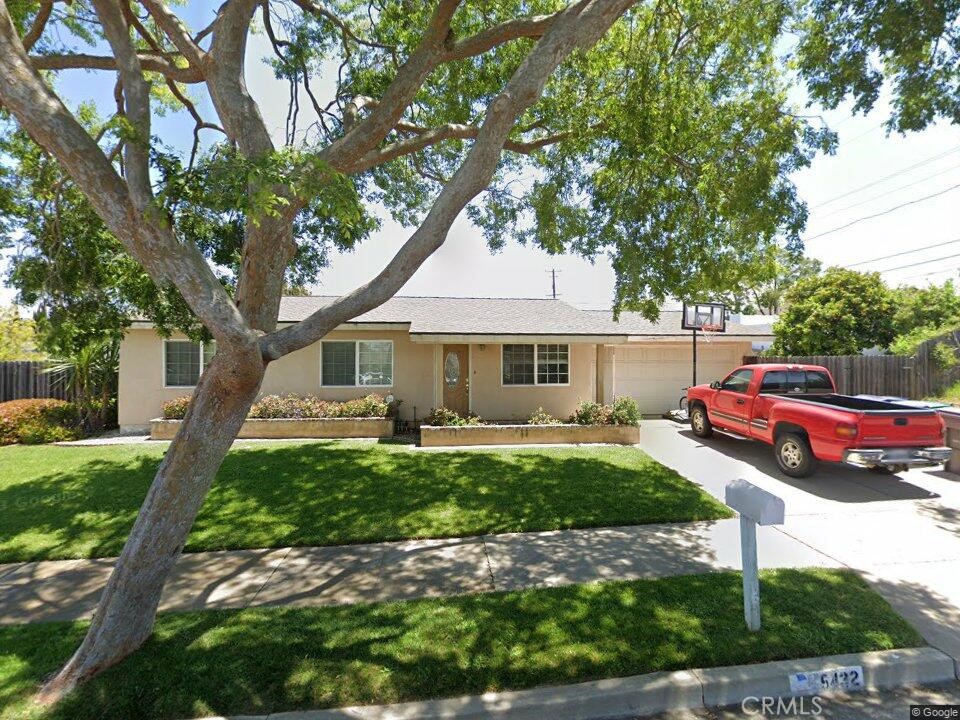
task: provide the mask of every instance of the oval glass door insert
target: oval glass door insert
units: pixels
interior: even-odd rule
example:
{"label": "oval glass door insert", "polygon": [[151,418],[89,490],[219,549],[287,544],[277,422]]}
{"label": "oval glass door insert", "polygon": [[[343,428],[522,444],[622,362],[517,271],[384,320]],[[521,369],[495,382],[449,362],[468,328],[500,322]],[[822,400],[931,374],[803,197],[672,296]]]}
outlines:
{"label": "oval glass door insert", "polygon": [[444,374],[445,382],[451,390],[456,387],[459,381],[460,375],[460,368],[459,357],[456,352],[448,352],[444,362]]}

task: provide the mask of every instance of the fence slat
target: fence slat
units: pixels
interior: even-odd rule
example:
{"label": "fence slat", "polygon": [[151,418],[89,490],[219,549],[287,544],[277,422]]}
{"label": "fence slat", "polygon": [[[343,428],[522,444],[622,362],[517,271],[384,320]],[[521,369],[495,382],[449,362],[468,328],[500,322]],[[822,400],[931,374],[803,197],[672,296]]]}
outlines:
{"label": "fence slat", "polygon": [[925,341],[913,356],[887,355],[795,356],[746,356],[743,360],[744,364],[773,363],[808,364],[826,367],[834,377],[839,393],[853,395],[863,394],[921,399],[933,396],[948,385],[960,381],[960,363],[945,368],[938,364],[933,348],[939,344],[947,344],[960,356],[960,331]]}
{"label": "fence slat", "polygon": [[53,398],[67,400],[72,399],[70,391],[66,384],[61,382],[54,382],[53,376],[43,371],[48,365],[41,361],[6,361],[0,363],[0,403],[12,400],[34,398]]}

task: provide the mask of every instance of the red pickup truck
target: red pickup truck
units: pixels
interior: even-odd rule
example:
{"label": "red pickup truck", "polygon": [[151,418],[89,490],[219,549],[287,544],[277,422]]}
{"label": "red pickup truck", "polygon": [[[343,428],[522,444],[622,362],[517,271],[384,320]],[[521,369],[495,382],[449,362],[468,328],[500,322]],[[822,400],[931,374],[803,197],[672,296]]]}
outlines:
{"label": "red pickup truck", "polygon": [[757,364],[738,367],[723,380],[690,388],[686,391],[692,431],[700,438],[709,438],[714,428],[772,444],[778,468],[791,477],[807,477],[815,471],[819,461],[840,462],[885,472],[898,472],[909,467],[932,466],[946,462],[951,450],[944,446],[944,424],[937,410],[859,397],[836,394],[834,379],[826,368],[812,365]]}

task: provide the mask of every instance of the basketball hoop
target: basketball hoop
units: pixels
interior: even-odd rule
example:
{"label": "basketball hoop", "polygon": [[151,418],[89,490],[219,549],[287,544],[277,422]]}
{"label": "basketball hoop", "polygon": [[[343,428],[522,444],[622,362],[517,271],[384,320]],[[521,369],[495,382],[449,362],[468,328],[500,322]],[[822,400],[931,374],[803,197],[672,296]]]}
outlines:
{"label": "basketball hoop", "polygon": [[722,303],[684,303],[682,308],[681,323],[681,329],[692,331],[693,386],[697,384],[697,331],[702,332],[705,341],[709,342],[709,335],[715,333],[724,333],[726,329],[726,309]]}

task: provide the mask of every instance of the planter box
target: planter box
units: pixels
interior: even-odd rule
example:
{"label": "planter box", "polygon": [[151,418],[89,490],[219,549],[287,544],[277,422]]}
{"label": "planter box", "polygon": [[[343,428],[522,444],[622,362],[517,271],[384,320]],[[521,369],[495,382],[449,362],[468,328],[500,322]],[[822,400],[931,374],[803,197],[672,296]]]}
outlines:
{"label": "planter box", "polygon": [[637,426],[583,425],[572,424],[544,425],[507,425],[452,426],[448,427],[421,426],[421,446],[427,447],[491,445],[597,443],[631,445],[639,443],[641,429]]}
{"label": "planter box", "polygon": [[[319,438],[380,438],[393,436],[394,420],[387,418],[332,418],[310,419],[282,419],[247,419],[242,426],[237,437],[243,439]],[[154,440],[172,440],[183,421],[177,420],[153,419],[150,425],[150,437]]]}

